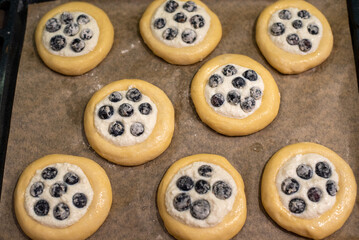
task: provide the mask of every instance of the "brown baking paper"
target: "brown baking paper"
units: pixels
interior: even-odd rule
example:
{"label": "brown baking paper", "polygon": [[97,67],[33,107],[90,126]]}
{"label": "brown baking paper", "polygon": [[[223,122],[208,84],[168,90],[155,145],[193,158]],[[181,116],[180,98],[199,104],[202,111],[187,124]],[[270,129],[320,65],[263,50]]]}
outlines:
{"label": "brown baking paper", "polygon": [[[18,178],[25,167],[33,161],[48,154],[59,153],[86,157],[94,160],[105,169],[111,181],[113,190],[113,205],[107,220],[90,239],[149,239],[153,240],[172,239],[165,229],[156,207],[156,191],[162,177],[170,165],[180,158],[194,154],[205,153],[219,154],[227,158],[243,177],[246,189],[248,215],[244,227],[233,239],[301,239],[301,237],[286,231],[273,222],[265,212],[260,200],[260,179],[265,164],[276,151],[289,144],[305,141],[316,142],[332,149],[348,162],[359,180],[359,100],[352,46],[345,0],[309,0],[327,17],[334,34],[334,46],[330,57],[320,66],[298,75],[282,75],[270,66],[261,54],[255,43],[255,22],[261,11],[273,1],[265,0],[227,0],[223,1],[209,0],[204,1],[218,16],[223,26],[223,37],[217,48],[202,62],[188,66],[177,66],[169,64],[153,54],[141,39],[138,26],[141,15],[151,1],[137,0],[126,1],[98,0],[92,2],[107,13],[115,28],[115,39],[113,47],[107,58],[96,68],[82,76],[70,77],[53,72],[43,64],[35,49],[34,32],[39,19],[48,11],[66,1],[49,2],[29,5],[26,33],[17,82],[6,161],[0,208],[0,239],[26,239],[15,218],[13,206],[13,193]],[[163,89],[174,105],[176,116],[175,132],[171,145],[162,155],[152,161],[137,167],[123,167],[110,163],[95,153],[88,144],[83,129],[83,117],[85,106],[94,93],[108,83],[125,78],[136,78],[145,80]],[[195,110],[189,94],[191,81],[197,70],[208,60],[224,53],[244,54],[263,64],[272,74],[278,85],[281,95],[281,104],[278,116],[269,126],[257,133],[243,137],[228,137],[218,134],[201,122]],[[357,201],[352,214],[342,228],[327,239],[359,239],[359,207]]]}

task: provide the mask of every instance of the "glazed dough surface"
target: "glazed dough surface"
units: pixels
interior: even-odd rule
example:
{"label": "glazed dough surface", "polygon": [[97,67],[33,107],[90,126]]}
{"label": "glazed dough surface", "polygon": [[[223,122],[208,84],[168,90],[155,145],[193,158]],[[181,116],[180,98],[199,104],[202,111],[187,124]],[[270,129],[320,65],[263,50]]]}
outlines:
{"label": "glazed dough surface", "polygon": [[[34,219],[40,223],[51,227],[60,228],[68,227],[69,226],[80,220],[83,215],[86,214],[88,208],[91,204],[93,197],[93,190],[86,176],[78,166],[66,163],[57,163],[55,164],[46,166],[45,168],[37,170],[34,177],[31,180],[25,192],[25,207],[29,215]],[[63,183],[63,176],[69,172],[74,172],[79,176],[80,180],[79,182],[73,185],[67,185],[67,192],[59,198],[52,197],[50,194],[50,189],[53,184],[58,182]],[[69,207],[70,213],[69,217],[63,220],[58,220],[54,217],[53,212],[54,207],[60,203],[65,203]],[[46,216],[40,216],[36,215],[33,209],[34,206],[37,201],[42,199],[46,200],[50,206],[50,210]],[[81,208],[75,207],[72,202],[72,197],[77,193],[84,193],[87,198],[87,203],[85,207]],[[42,194],[37,197],[30,196],[30,188],[35,182],[40,182],[44,183],[44,189]],[[48,167],[55,167],[58,171],[56,177],[52,179],[43,179],[41,176],[42,171]]]}
{"label": "glazed dough surface", "polygon": [[[77,17],[83,14],[88,16],[90,20],[86,25],[78,24],[79,30],[77,34],[73,36],[69,36],[63,33],[66,26],[66,24],[61,24],[61,28],[55,32],[48,32],[44,27],[42,40],[43,44],[48,51],[52,54],[56,55],[69,57],[78,56],[84,55],[92,51],[96,47],[100,33],[99,28],[95,19],[91,16],[83,12],[70,12],[74,18],[73,22],[76,22]],[[70,46],[73,39],[78,38],[82,30],[86,29],[89,28],[93,33],[93,37],[89,40],[85,40],[85,48],[80,52],[76,52],[72,50]],[[52,37],[57,36],[55,35],[60,35],[65,37],[67,43],[65,47],[59,51],[55,51],[50,48],[50,41]],[[62,13],[60,13],[52,17],[59,20]]]}
{"label": "glazed dough surface", "polygon": [[[142,99],[138,102],[129,101],[125,96],[127,91],[119,91],[124,98],[118,102],[111,102],[107,96],[101,101],[96,105],[94,113],[94,120],[96,128],[103,137],[110,141],[114,144],[120,146],[129,146],[137,144],[142,142],[146,140],[151,134],[156,124],[157,118],[157,108],[151,99],[147,96],[142,94]],[[124,124],[125,132],[120,136],[115,137],[109,134],[109,124],[118,120]],[[100,119],[98,116],[99,109],[105,105],[113,106],[114,110],[114,116],[109,119]],[[118,113],[119,105],[127,103],[133,106],[134,112],[132,116],[128,117],[121,117]],[[133,136],[130,132],[130,126],[137,122],[142,123],[145,129],[144,133],[139,136]],[[147,115],[144,115],[139,112],[139,105],[143,103],[148,103],[151,105],[152,109],[151,113]]]}
{"label": "glazed dough surface", "polygon": [[[338,175],[333,164],[326,158],[320,155],[311,153],[312,154],[298,155],[294,156],[294,157],[286,162],[280,169],[277,176],[276,181],[277,190],[278,190],[280,198],[283,204],[288,210],[289,202],[292,198],[298,197],[305,200],[306,208],[303,213],[297,214],[293,213],[296,217],[309,219],[318,217],[327,211],[332,208],[336,200],[336,196],[331,196],[327,193],[326,188],[326,183],[328,179],[323,178],[318,176],[315,172],[315,167],[318,162],[324,162],[328,163],[331,168],[332,174],[329,180],[333,180],[338,186]],[[298,181],[300,185],[298,192],[290,195],[285,195],[281,189],[281,184],[287,177],[291,177]],[[312,179],[304,180],[297,176],[296,169],[300,164],[305,164],[310,166],[314,170]],[[313,202],[308,199],[307,194],[308,190],[313,187],[319,187],[322,191],[323,195],[319,202]],[[336,189],[339,191],[341,189]]]}
{"label": "glazed dough surface", "polygon": [[[170,183],[166,191],[166,207],[169,214],[190,226],[200,227],[205,228],[214,226],[221,222],[226,215],[232,210],[235,199],[237,192],[237,187],[232,177],[222,168],[220,166],[203,162],[195,162],[179,170]],[[173,206],[173,200],[176,195],[182,192],[176,185],[176,180],[183,176],[188,176],[196,182],[199,180],[206,180],[212,187],[216,181],[223,181],[229,184],[232,190],[232,194],[230,198],[224,200],[222,199],[217,199],[210,189],[206,194],[199,194],[193,189],[185,193],[190,196],[192,202],[201,199],[205,199],[210,203],[211,211],[208,217],[202,220],[196,219],[192,217],[190,211],[178,212]],[[200,176],[198,172],[198,168],[203,165],[207,165],[211,166],[213,170],[211,178]]]}
{"label": "glazed dough surface", "polygon": [[[310,18],[306,19],[298,17],[297,15],[300,9],[291,7],[286,9],[290,11],[292,15],[292,18],[288,20],[284,20],[279,18],[279,12],[282,10],[279,10],[272,15],[269,21],[268,28],[268,33],[271,39],[277,46],[285,51],[290,53],[302,55],[306,55],[316,51],[321,41],[322,35],[323,27],[319,19],[310,13],[311,14]],[[313,44],[310,50],[306,52],[301,51],[297,45],[288,45],[286,38],[289,34],[293,34],[293,33],[297,34],[300,39],[308,39]],[[285,33],[279,36],[274,36],[270,33],[270,29],[273,24],[278,22],[283,23],[285,27]],[[317,35],[313,35],[309,33],[307,28],[309,24],[313,24],[319,27],[319,31]],[[293,20],[298,20],[302,21],[303,25],[300,29],[295,29],[292,25]]]}
{"label": "glazed dough surface", "polygon": [[[198,5],[196,10],[192,12],[189,12],[183,9],[185,2],[181,1],[176,1],[178,4],[177,10],[172,13],[169,13],[164,10],[166,2],[159,6],[152,18],[152,22],[151,27],[153,33],[158,40],[169,46],[173,47],[178,48],[197,45],[199,43],[204,39],[207,33],[210,26],[210,21],[211,19],[205,9]],[[181,34],[185,29],[191,29],[195,31],[197,35],[196,40],[192,43],[189,44],[182,41]],[[190,22],[190,18],[195,15],[199,15],[203,17],[205,21],[205,25],[203,27],[195,29],[191,26]],[[169,27],[174,27],[178,29],[178,33],[176,37],[172,40],[167,40],[162,37],[163,31]],[[163,18],[166,19],[166,26],[161,29],[154,29],[154,21],[159,18]],[[183,23],[179,23],[173,20],[174,15],[178,13],[183,13],[187,16],[187,20]]]}
{"label": "glazed dough surface", "polygon": [[243,88],[235,88],[232,84],[232,80],[237,77],[241,77],[245,79],[242,75],[246,70],[251,70],[248,68],[244,67],[231,63],[227,64],[234,66],[238,71],[237,73],[229,77],[223,76],[222,70],[226,65],[221,66],[209,75],[211,76],[215,74],[220,75],[224,79],[223,83],[213,88],[206,84],[205,89],[205,94],[206,100],[208,104],[213,110],[222,115],[228,117],[239,119],[245,118],[252,114],[260,107],[261,103],[262,97],[255,102],[255,106],[252,111],[247,112],[243,111],[239,104],[235,105],[231,104],[226,100],[222,106],[218,107],[214,107],[211,103],[211,98],[215,93],[220,93],[226,98],[229,91],[234,90],[238,91],[241,96],[241,102],[243,102],[245,98],[250,96],[250,90],[252,87],[256,87],[260,89],[263,95],[264,91],[264,84],[261,76],[257,74],[258,78],[256,81],[245,80],[246,84]]}

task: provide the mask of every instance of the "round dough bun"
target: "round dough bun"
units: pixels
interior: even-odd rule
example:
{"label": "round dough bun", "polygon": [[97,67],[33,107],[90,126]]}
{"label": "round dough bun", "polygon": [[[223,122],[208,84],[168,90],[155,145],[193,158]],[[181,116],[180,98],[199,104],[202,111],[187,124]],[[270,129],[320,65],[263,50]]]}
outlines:
{"label": "round dough bun", "polygon": [[[330,25],[325,17],[317,8],[303,0],[281,0],[272,4],[263,10],[257,21],[256,28],[256,40],[260,50],[266,59],[275,69],[284,74],[297,74],[317,66],[326,60],[330,55],[333,45],[333,37]],[[321,40],[317,50],[309,54],[304,55],[294,54],[285,51],[275,45],[270,38],[268,30],[268,24],[271,17],[276,11],[283,9],[289,8],[291,7],[306,10],[319,19],[323,27],[323,32]]]}
{"label": "round dough bun", "polygon": [[[216,14],[211,11],[205,4],[198,0],[191,0],[198,5],[205,9],[211,19],[210,26],[206,35],[204,39],[199,43],[195,45],[186,47],[178,48],[169,46],[165,44],[161,41],[156,38],[153,34],[151,25],[152,21],[152,17],[155,13],[159,6],[161,6],[166,0],[154,0],[148,7],[145,11],[140,21],[140,32],[143,39],[147,46],[152,50],[154,54],[162,58],[169,63],[179,65],[186,65],[193,64],[202,60],[214,50],[220,41],[222,36],[222,27],[220,22]],[[185,1],[183,0],[176,0],[179,1]]]}
{"label": "round dough bun", "polygon": [[[167,171],[162,180],[159,186],[157,194],[157,204],[160,215],[168,232],[177,239],[182,240],[217,240],[219,239],[224,240],[233,238],[242,228],[245,222],[247,213],[245,192],[244,191],[244,184],[241,176],[233,166],[222,156],[210,154],[198,154],[183,158],[174,163]],[[165,204],[165,196],[168,185],[179,170],[186,166],[199,161],[214,164],[219,166],[229,173],[235,181],[237,188],[237,196],[236,194],[232,210],[223,218],[223,221],[212,227],[204,228],[194,227],[187,225],[168,214]]]}
{"label": "round dough bun", "polygon": [[[174,130],[174,109],[172,103],[164,92],[157,87],[145,81],[136,79],[125,79],[110,83],[94,94],[87,105],[84,116],[84,126],[87,139],[92,148],[100,155],[106,159],[117,164],[128,166],[132,166],[139,165],[154,159],[164,152],[167,149],[171,142]],[[126,91],[130,87],[137,88],[143,94],[149,97],[156,106],[158,110],[156,124],[150,136],[144,141],[135,145],[125,146],[118,146],[112,143],[99,134],[94,123],[94,113],[96,105],[106,97],[115,91]]]}
{"label": "round dough bun", "polygon": [[[111,207],[112,201],[112,191],[109,179],[106,173],[102,167],[92,160],[86,158],[74,156],[58,154],[48,155],[33,162],[24,170],[19,179],[14,194],[14,207],[17,220],[24,233],[32,239],[56,240],[71,239],[85,239],[92,235],[103,223],[107,217]],[[68,227],[64,228],[55,228],[43,225],[29,216],[25,208],[25,192],[27,187],[37,170],[45,168],[47,166],[56,163],[68,163],[76,165],[81,168],[88,179],[90,183],[94,193],[92,202],[84,216],[79,221]]]}
{"label": "round dough bun", "polygon": [[[38,53],[45,64],[51,69],[65,75],[81,75],[95,68],[108,54],[113,44],[114,38],[114,30],[111,22],[106,13],[99,8],[91,4],[83,2],[70,2],[59,6],[46,13],[41,19],[37,26],[35,34],[35,41]],[[77,11],[86,13],[95,19],[99,28],[100,33],[96,47],[90,52],[81,56],[67,57],[53,54],[48,51],[43,44],[42,40],[42,36],[46,22],[49,19],[60,13],[65,12],[73,12]]]}
{"label": "round dough bun", "polygon": [[[271,218],[282,227],[290,231],[302,236],[315,239],[321,239],[330,235],[342,227],[352,211],[355,201],[357,188],[354,176],[351,168],[341,157],[331,150],[321,145],[307,142],[303,142],[286,146],[277,152],[268,162],[263,173],[261,185],[261,195],[263,206]],[[323,156],[331,161],[335,168],[339,178],[339,190],[336,195],[336,201],[332,208],[318,217],[310,219],[299,218],[294,215],[282,204],[275,184],[278,171],[284,163],[299,154],[308,154],[315,153]]]}
{"label": "round dough bun", "polygon": [[[269,71],[265,69],[262,65],[247,56],[234,54],[224,54],[216,57],[205,63],[198,71],[193,79],[191,86],[191,96],[197,112],[202,121],[219,133],[229,136],[239,136],[248,135],[258,131],[264,128],[271,123],[278,114],[280,102],[280,94],[276,83]],[[264,85],[264,91],[260,107],[252,114],[245,118],[239,119],[227,117],[217,113],[207,102],[205,96],[205,87],[212,72],[217,68],[230,63],[234,64],[254,70],[262,77]]]}

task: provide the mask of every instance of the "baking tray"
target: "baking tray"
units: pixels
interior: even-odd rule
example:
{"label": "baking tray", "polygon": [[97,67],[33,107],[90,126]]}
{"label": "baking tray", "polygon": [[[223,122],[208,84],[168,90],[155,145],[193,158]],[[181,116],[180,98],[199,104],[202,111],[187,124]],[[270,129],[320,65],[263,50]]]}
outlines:
{"label": "baking tray", "polygon": [[[222,1],[210,0],[204,1],[218,16],[222,23],[223,35],[221,42],[211,55],[202,62],[188,66],[177,66],[169,64],[152,54],[143,42],[138,31],[139,19],[151,0],[129,0],[125,1],[99,0],[88,1],[103,9],[109,16],[115,28],[115,42],[110,54],[97,68],[82,76],[72,77],[63,76],[48,69],[36,53],[33,36],[37,22],[48,11],[66,0],[29,5],[24,42],[17,79],[5,165],[0,210],[1,219],[0,230],[0,239],[26,239],[15,219],[13,207],[13,192],[19,175],[29,163],[47,154],[57,153],[77,155],[93,159],[105,169],[111,181],[113,190],[113,204],[109,216],[103,225],[90,239],[172,239],[165,229],[156,209],[156,190],[163,175],[171,164],[182,157],[199,153],[219,154],[227,158],[243,177],[246,188],[248,214],[246,223],[241,231],[234,239],[301,239],[301,237],[283,230],[268,217],[260,202],[260,179],[265,164],[274,153],[288,144],[306,141],[319,143],[333,149],[350,164],[358,180],[359,168],[359,100],[354,55],[350,33],[347,4],[345,0],[314,0],[308,1],[322,11],[331,25],[334,35],[334,46],[330,57],[320,66],[298,75],[281,75],[266,62],[256,45],[254,32],[256,20],[261,11],[273,1],[265,0]],[[95,153],[89,145],[83,131],[83,111],[92,94],[108,83],[125,78],[139,78],[154,84],[164,90],[174,105],[176,116],[175,132],[171,145],[163,154],[151,162],[135,167],[121,167],[108,162]],[[225,53],[235,53],[247,55],[264,65],[273,75],[281,93],[281,105],[278,116],[268,127],[257,133],[243,137],[226,137],[215,132],[202,123],[196,113],[190,97],[190,84],[195,73],[207,60]],[[352,214],[343,227],[327,239],[359,239],[359,213],[357,201]]]}

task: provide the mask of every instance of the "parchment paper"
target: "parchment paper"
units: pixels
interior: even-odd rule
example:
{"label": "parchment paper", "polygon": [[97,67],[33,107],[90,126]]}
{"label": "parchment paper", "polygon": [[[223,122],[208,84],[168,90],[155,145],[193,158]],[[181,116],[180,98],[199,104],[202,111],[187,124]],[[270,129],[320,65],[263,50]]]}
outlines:
{"label": "parchment paper", "polygon": [[[358,181],[359,177],[359,100],[354,61],[345,0],[309,0],[327,17],[334,34],[334,48],[329,58],[322,65],[298,75],[282,75],[269,65],[259,51],[254,40],[256,19],[264,8],[274,1],[266,0],[221,0],[207,0],[203,1],[218,15],[223,27],[223,37],[216,50],[202,62],[189,66],[176,66],[167,63],[153,54],[142,41],[138,28],[139,19],[151,0],[129,0],[125,1],[97,0],[92,2],[108,14],[115,28],[115,39],[113,47],[107,58],[96,68],[83,76],[67,77],[52,71],[45,66],[34,49],[34,30],[40,18],[48,11],[66,1],[48,2],[29,6],[27,28],[19,71],[13,110],[0,209],[0,239],[26,239],[15,218],[13,206],[13,192],[18,178],[25,167],[33,161],[48,154],[59,153],[86,157],[94,160],[105,169],[111,181],[113,190],[113,205],[107,220],[90,239],[173,239],[165,229],[156,207],[156,191],[162,177],[170,165],[180,158],[193,154],[204,153],[218,154],[227,158],[242,175],[246,188],[248,215],[244,227],[234,239],[301,239],[301,237],[284,230],[271,220],[262,207],[259,194],[261,175],[265,164],[276,151],[289,144],[305,141],[315,142],[331,148],[350,164]],[[136,167],[123,167],[112,164],[99,156],[91,149],[85,137],[83,127],[83,115],[85,107],[94,92],[110,82],[126,78],[136,78],[145,80],[163,89],[172,101],[176,111],[174,136],[170,146],[161,156],[150,162]],[[243,137],[226,137],[215,132],[200,121],[190,98],[190,83],[195,73],[207,60],[225,53],[236,53],[246,55],[261,63],[270,71],[277,82],[281,95],[281,104],[278,116],[268,127],[257,133]],[[353,212],[343,227],[327,239],[359,239],[359,207],[357,201]]]}

